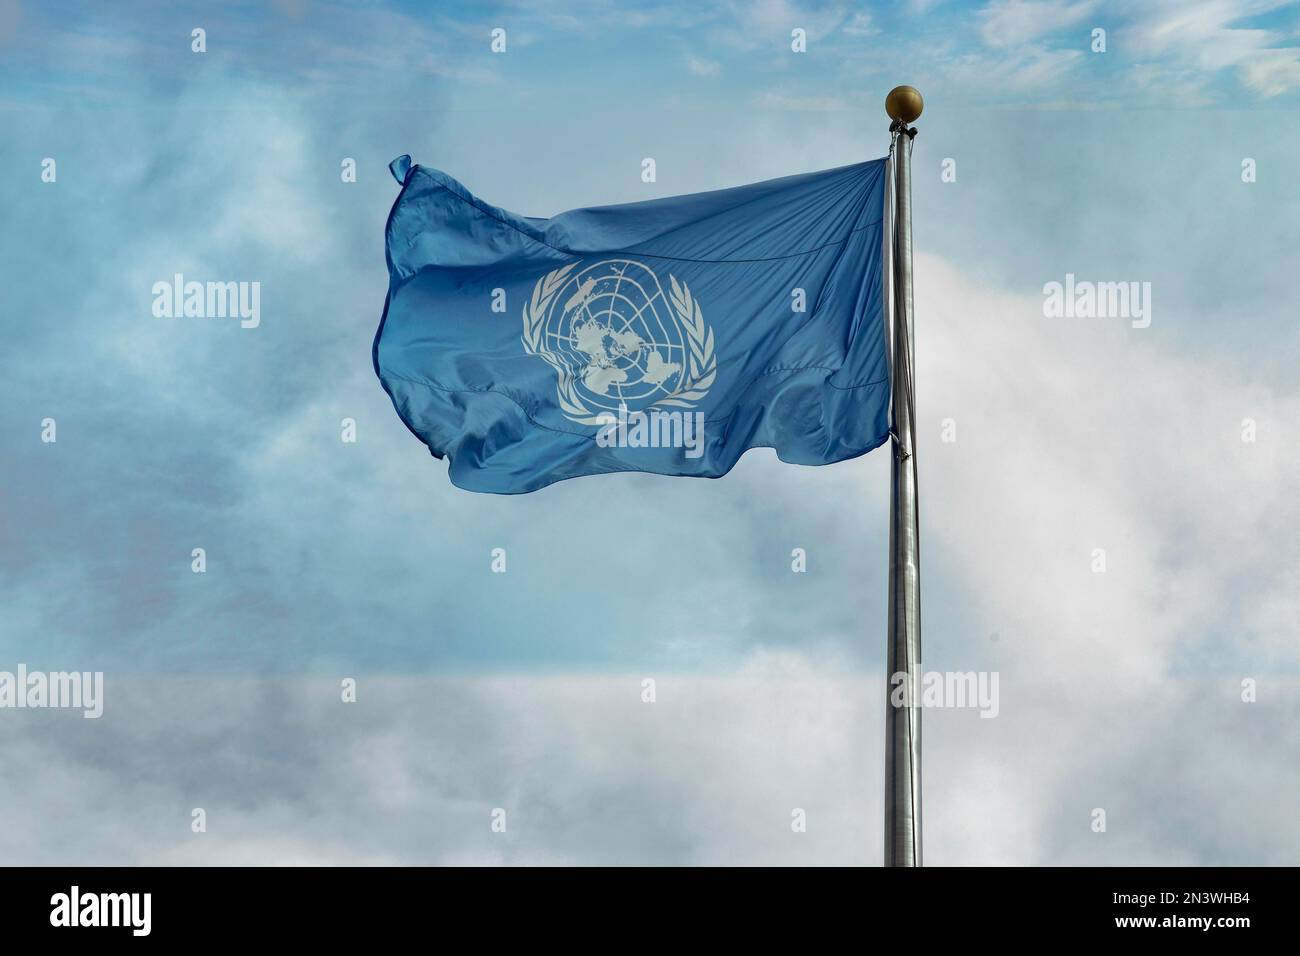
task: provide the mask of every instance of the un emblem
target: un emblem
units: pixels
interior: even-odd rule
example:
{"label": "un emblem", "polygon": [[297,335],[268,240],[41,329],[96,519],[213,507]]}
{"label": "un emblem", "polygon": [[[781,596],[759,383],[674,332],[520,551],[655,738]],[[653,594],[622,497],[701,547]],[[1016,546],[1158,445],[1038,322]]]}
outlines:
{"label": "un emblem", "polygon": [[538,281],[523,311],[523,345],[528,352],[545,360],[557,372],[557,399],[566,418],[583,425],[599,425],[625,405],[630,412],[659,407],[691,408],[706,395],[718,372],[712,330],[705,325],[702,310],[686,286],[670,274],[667,295],[653,270],[634,260],[612,259],[579,268],[576,262],[552,271]]}

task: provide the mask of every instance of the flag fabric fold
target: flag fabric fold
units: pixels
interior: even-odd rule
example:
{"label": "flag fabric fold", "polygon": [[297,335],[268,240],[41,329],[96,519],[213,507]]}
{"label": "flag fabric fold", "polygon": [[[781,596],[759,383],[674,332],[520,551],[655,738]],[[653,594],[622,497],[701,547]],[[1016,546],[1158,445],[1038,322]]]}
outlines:
{"label": "flag fabric fold", "polygon": [[374,368],[402,420],[436,457],[448,459],[451,482],[470,491],[523,494],[570,477],[625,471],[704,477],[724,476],[748,448],[771,447],[782,461],[817,466],[862,455],[888,438],[889,387],[882,264],[885,159],[711,192],[565,212],[549,219],[522,217],[482,201],[449,175],[400,158],[389,167],[402,186],[385,228],[390,287],[373,349]]}

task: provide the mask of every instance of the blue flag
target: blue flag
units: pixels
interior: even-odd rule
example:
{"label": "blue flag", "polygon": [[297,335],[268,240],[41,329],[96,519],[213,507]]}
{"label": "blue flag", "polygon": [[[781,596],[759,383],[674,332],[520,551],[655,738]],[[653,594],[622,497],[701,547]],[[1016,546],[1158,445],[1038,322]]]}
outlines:
{"label": "blue flag", "polygon": [[437,458],[448,457],[451,482],[470,491],[524,494],[565,478],[622,471],[720,478],[748,448],[772,447],[782,461],[817,466],[859,456],[887,440],[889,388],[884,321],[882,257],[885,159],[706,193],[571,211],[546,219],[524,217],[490,205],[441,171],[420,167],[403,155],[390,166],[402,186],[385,232],[391,285],[373,348],[374,368],[400,416]]}

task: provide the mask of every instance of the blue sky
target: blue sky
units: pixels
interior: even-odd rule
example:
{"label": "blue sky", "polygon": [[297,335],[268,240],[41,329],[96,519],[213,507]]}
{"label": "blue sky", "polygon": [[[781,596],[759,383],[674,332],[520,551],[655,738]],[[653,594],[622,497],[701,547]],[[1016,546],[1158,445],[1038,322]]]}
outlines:
{"label": "blue sky", "polygon": [[[577,481],[511,500],[459,492],[400,423],[372,374],[369,349],[386,291],[382,226],[397,189],[385,167],[399,153],[448,171],[489,201],[527,215],[716,188],[883,155],[887,147],[884,93],[908,81],[928,98],[914,153],[926,664],[1003,671],[1004,714],[995,722],[936,717],[926,781],[942,861],[1006,860],[994,819],[1024,835],[1030,861],[1293,862],[1298,830],[1282,808],[1295,790],[1298,531],[1295,257],[1300,189],[1289,168],[1300,143],[1300,5],[1268,2],[791,4],[515,4],[137,3],[96,6],[0,1],[0,207],[4,208],[0,525],[0,668],[102,669],[133,695],[106,710],[114,747],[160,746],[143,700],[173,715],[177,748],[138,772],[158,806],[187,807],[217,775],[184,757],[220,725],[231,735],[223,776],[253,788],[236,850],[201,848],[125,824],[104,831],[102,853],[132,845],[139,859],[260,859],[272,808],[322,781],[304,743],[322,719],[306,690],[288,693],[274,744],[242,718],[244,702],[350,677],[426,682],[389,698],[377,693],[347,746],[413,748],[412,699],[459,699],[478,728],[529,720],[524,700],[537,701],[535,789],[556,821],[546,843],[481,846],[459,830],[417,860],[600,860],[607,830],[577,827],[542,782],[564,774],[573,806],[645,783],[623,760],[618,728],[641,740],[672,798],[651,787],[622,846],[630,860],[854,861],[876,834],[878,717],[862,700],[882,672],[888,458],[880,454],[820,470],[782,465],[760,450],[716,483],[627,475]],[[707,829],[708,803],[746,792],[750,756],[784,808],[781,779],[800,778],[841,824],[800,848]],[[491,802],[513,785],[512,745],[461,751],[455,719],[417,728],[448,763],[406,783],[448,799]],[[263,284],[260,327],[152,317],[151,284],[175,274]],[[1043,318],[1041,288],[1065,276],[1153,283],[1153,324]],[[3,732],[62,761],[8,807],[36,814],[62,774],[83,775],[95,726],[7,713]],[[401,837],[366,848],[349,820],[387,800],[369,791],[309,813],[338,825],[326,840],[306,824],[286,837],[306,859],[411,859]],[[690,684],[689,707],[631,731],[617,691],[651,673]],[[1129,831],[1097,845],[1063,819],[1070,798],[1097,806],[1096,789],[1128,807]],[[1229,708],[1245,675],[1270,687],[1253,712]],[[695,781],[718,757],[729,746],[721,797]],[[284,757],[293,779],[257,775],[267,749]],[[818,701],[856,725],[821,733]],[[128,808],[137,784],[123,775],[103,783]],[[1255,809],[1252,823],[1219,820],[1230,801]],[[810,573],[790,574],[791,548],[809,551]],[[509,573],[489,573],[491,548],[507,548]],[[1110,570],[1092,575],[1088,554],[1106,546]],[[342,417],[357,419],[357,444],[338,441]],[[207,549],[208,573],[190,573],[191,548]],[[358,182],[340,182],[341,158],[357,159]],[[58,420],[58,443],[39,441],[43,418]],[[399,816],[425,812],[415,797],[387,808]],[[489,52],[492,28],[507,30],[507,53]],[[190,52],[192,28],[207,30],[207,53]],[[807,30],[808,53],[790,52],[793,28]],[[58,182],[41,182],[42,158],[57,159]],[[644,156],[657,159],[658,182],[639,179]],[[1259,442],[1240,442],[1245,417],[1258,421]],[[958,442],[939,442],[943,419],[957,420]],[[1107,52],[1090,52],[1093,28],[1107,30]],[[185,716],[188,686],[208,717]],[[1244,157],[1257,161],[1258,181],[1240,181]],[[956,159],[957,182],[940,181],[943,159]],[[41,861],[37,842],[11,854]],[[574,740],[592,759],[571,766]]]}

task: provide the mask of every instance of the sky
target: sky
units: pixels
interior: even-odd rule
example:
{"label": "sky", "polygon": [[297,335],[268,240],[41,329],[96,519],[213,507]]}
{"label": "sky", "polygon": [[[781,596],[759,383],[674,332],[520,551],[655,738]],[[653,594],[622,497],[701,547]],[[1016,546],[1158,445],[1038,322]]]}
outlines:
{"label": "sky", "polygon": [[[104,717],[57,710],[0,710],[5,769],[0,774],[0,859],[26,863],[879,864],[889,457],[884,451],[822,469],[784,465],[760,448],[718,482],[613,474],[510,498],[461,492],[400,422],[373,374],[370,349],[387,287],[382,228],[397,191],[386,164],[400,153],[447,171],[490,202],[527,216],[718,188],[878,157],[887,151],[886,91],[909,82],[927,97],[913,156],[918,408],[925,666],[1000,673],[999,716],[935,710],[924,715],[927,864],[1294,864],[1300,856],[1300,645],[1300,444],[1293,261],[1300,238],[1300,188],[1289,167],[1300,145],[1300,4],[1271,2],[551,3],[0,3],[0,316],[7,346],[0,351],[0,669],[104,671]],[[156,318],[151,287],[174,276],[261,283],[261,324]],[[1150,282],[1151,322],[1045,316],[1043,286],[1078,279]],[[807,551],[808,573],[791,573],[791,549]],[[506,549],[508,573],[491,573],[492,549]],[[356,420],[357,442],[340,441],[342,419]]]}

